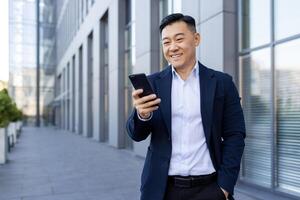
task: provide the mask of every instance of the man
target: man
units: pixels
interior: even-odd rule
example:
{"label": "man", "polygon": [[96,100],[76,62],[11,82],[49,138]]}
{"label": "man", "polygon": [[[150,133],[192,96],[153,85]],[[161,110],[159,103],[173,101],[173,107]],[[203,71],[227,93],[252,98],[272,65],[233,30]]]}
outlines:
{"label": "man", "polygon": [[192,17],[177,13],[169,15],[161,21],[160,28],[164,56],[170,65],[161,72],[150,75],[148,78],[154,90],[155,94],[150,95],[140,98],[141,89],[132,91],[134,110],[127,122],[127,130],[130,137],[135,141],[142,141],[150,135],[151,140],[146,157],[141,179],[141,200],[204,200],[233,199],[232,195],[239,171],[241,158],[244,147],[245,128],[243,114],[240,103],[240,98],[230,76],[220,72],[215,71],[204,66],[196,60],[196,48],[200,42],[200,35],[196,32],[195,21]]}

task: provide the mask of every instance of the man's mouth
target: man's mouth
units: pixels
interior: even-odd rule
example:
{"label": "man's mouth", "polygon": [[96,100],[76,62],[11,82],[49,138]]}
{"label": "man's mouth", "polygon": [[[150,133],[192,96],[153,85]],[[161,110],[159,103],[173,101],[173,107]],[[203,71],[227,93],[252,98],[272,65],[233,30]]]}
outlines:
{"label": "man's mouth", "polygon": [[183,54],[179,53],[181,54],[175,54],[171,55],[171,58],[178,58]]}

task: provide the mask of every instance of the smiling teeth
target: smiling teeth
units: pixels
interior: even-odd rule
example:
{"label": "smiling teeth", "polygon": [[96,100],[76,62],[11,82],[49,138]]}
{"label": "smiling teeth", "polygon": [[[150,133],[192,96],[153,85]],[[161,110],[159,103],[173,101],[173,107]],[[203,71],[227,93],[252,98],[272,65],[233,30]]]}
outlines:
{"label": "smiling teeth", "polygon": [[170,57],[175,58],[180,56],[180,54],[175,54],[177,55],[173,55]]}

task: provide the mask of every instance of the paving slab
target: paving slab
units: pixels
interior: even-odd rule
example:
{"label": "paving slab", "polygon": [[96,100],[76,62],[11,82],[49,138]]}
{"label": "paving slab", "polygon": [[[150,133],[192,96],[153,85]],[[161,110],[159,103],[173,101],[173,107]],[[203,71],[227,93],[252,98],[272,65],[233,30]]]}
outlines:
{"label": "paving slab", "polygon": [[[100,143],[90,138],[86,138],[80,135],[70,132],[54,128],[42,128],[24,127],[20,138],[17,143],[8,156],[9,162],[4,165],[0,165],[0,200],[139,200],[140,175],[142,170],[144,159],[134,156],[132,152],[128,150],[120,150],[110,146],[105,143]],[[237,187],[235,198],[238,200],[265,200],[266,195],[259,199],[260,193],[256,191],[249,196],[245,187]],[[271,200],[280,200],[275,197]]]}

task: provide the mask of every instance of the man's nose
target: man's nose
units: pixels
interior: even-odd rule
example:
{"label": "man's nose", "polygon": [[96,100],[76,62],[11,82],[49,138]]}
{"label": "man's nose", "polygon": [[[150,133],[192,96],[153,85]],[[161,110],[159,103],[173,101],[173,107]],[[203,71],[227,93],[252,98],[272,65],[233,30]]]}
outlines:
{"label": "man's nose", "polygon": [[178,45],[177,47],[176,43],[172,43],[170,46],[170,49],[168,50],[173,51],[177,51],[178,49]]}

